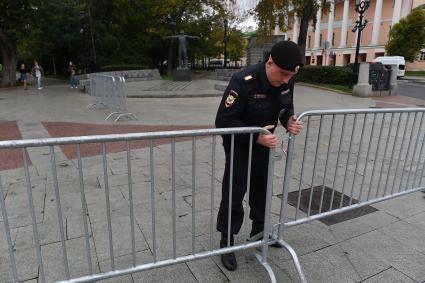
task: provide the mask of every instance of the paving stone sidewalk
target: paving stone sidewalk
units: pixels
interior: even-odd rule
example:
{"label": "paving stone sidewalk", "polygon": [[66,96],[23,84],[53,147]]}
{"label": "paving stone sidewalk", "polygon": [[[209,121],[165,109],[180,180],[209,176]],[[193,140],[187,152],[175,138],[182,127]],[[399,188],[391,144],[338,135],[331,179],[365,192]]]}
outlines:
{"label": "paving stone sidewalk", "polygon": [[[373,205],[378,211],[367,215],[331,225],[317,221],[289,228],[285,231],[285,238],[297,251],[309,282],[425,282],[425,200],[423,192]],[[33,89],[25,91],[18,89],[0,91],[0,133],[12,131],[1,138],[36,138],[101,133],[121,133],[120,125],[129,131],[137,131],[212,127],[220,97],[149,98],[153,92],[169,92],[178,97],[187,93],[200,93],[217,81],[196,81],[186,85],[163,82],[158,85],[142,82],[129,84],[129,92],[138,94],[139,98],[129,98],[129,109],[141,120],[115,123],[105,121],[108,110],[89,111],[84,107],[91,102],[91,96],[69,89],[64,85],[51,85],[40,92]],[[192,141],[177,141],[176,146],[176,211],[177,255],[184,255],[192,251],[192,206],[195,199],[195,251],[205,251],[210,247],[211,169],[211,138],[201,138],[196,140],[196,195],[192,191]],[[28,156],[31,162],[29,170],[47,282],[64,279],[65,273],[58,220],[54,178],[51,173],[50,149],[45,147],[28,148]],[[40,282],[40,272],[36,265],[36,256],[24,174],[20,156],[0,154],[2,161],[11,156],[15,161],[0,172],[20,280],[24,282]],[[82,212],[78,163],[70,148],[55,147],[58,182],[63,215],[65,239],[72,277],[88,274],[85,234]],[[258,262],[250,256],[251,251],[237,253],[239,266],[237,271],[229,272],[221,265],[219,256],[101,281],[104,282],[267,282],[267,274]],[[88,215],[89,241],[93,272],[104,272],[112,269],[108,239],[104,170],[99,148],[87,148],[82,161]],[[114,265],[118,268],[128,267],[132,264],[127,152],[111,149],[107,155],[107,166],[113,235]],[[152,262],[153,256],[151,184],[152,178],[149,165],[150,149],[147,145],[133,145],[131,151],[136,261],[138,264]],[[154,173],[155,187],[156,235],[157,259],[172,258],[172,197],[171,145],[168,141],[154,146],[155,169]],[[297,85],[295,101],[297,113],[312,109],[343,108],[365,108],[388,104],[404,107],[424,102],[397,97],[373,99],[358,98]],[[279,282],[298,282],[292,261],[284,250],[271,249],[269,260]],[[219,139],[217,141],[214,184],[213,222],[219,205],[224,158]],[[0,216],[0,282],[11,282],[11,274],[9,270],[3,220]],[[277,164],[275,172],[275,185],[272,208],[274,223],[278,220],[284,166],[282,162]],[[243,242],[249,229],[249,223],[236,238],[237,242]],[[218,246],[219,234],[213,232],[213,246]],[[279,137],[285,137],[283,129],[278,128]],[[89,130],[99,124],[97,131]]]}

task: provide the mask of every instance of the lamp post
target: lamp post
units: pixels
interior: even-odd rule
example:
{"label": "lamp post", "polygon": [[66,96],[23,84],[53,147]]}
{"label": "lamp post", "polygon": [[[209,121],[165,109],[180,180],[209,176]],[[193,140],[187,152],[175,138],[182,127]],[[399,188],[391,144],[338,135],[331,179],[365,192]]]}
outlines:
{"label": "lamp post", "polygon": [[361,39],[361,34],[363,30],[366,26],[368,22],[368,20],[364,18],[364,14],[367,9],[368,9],[370,2],[370,0],[356,0],[355,5],[356,6],[355,10],[359,15],[359,16],[352,30],[352,32],[358,32],[357,35],[357,42],[356,47],[355,60],[353,72],[353,85],[357,83],[358,75],[359,68],[358,63],[359,52]]}
{"label": "lamp post", "polygon": [[224,45],[224,62],[223,67],[226,68],[227,66],[227,51],[228,35],[227,36],[228,28],[228,20],[226,19],[224,19],[224,41],[223,39]]}

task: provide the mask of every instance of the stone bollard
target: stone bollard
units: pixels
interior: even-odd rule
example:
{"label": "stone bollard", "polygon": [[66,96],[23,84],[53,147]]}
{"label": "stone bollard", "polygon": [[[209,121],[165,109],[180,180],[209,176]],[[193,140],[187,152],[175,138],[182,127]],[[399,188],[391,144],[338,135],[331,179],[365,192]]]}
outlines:
{"label": "stone bollard", "polygon": [[396,65],[391,65],[391,70],[390,87],[390,96],[397,95],[397,78],[398,66]]}
{"label": "stone bollard", "polygon": [[364,97],[365,97],[369,96],[372,92],[372,87],[369,83],[369,63],[360,63],[359,69],[358,82],[357,84],[353,86],[353,94],[357,96]]}

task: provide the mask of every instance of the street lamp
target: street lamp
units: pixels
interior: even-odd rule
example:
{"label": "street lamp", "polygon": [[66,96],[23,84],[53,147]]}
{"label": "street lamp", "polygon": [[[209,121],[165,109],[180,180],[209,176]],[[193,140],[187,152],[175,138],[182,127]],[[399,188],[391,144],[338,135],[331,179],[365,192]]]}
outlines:
{"label": "street lamp", "polygon": [[228,20],[226,19],[224,19],[224,41],[223,39],[224,45],[224,68],[228,67],[227,66],[227,51],[228,35],[227,36],[228,28]]}
{"label": "street lamp", "polygon": [[361,39],[361,33],[366,26],[368,22],[368,20],[364,18],[364,14],[367,9],[368,9],[370,2],[370,0],[356,0],[355,5],[356,6],[355,10],[359,15],[359,16],[352,30],[352,32],[358,32],[357,37],[355,60],[353,72],[353,84],[357,83],[358,73],[359,68],[358,63],[359,52]]}

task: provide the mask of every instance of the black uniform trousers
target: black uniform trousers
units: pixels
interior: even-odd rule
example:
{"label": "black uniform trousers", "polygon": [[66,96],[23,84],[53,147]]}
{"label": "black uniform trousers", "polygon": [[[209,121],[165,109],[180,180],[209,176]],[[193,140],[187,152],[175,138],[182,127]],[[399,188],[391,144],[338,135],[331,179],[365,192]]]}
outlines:
{"label": "black uniform trousers", "polygon": [[[249,202],[250,208],[250,219],[256,222],[264,222],[265,207],[267,184],[269,149],[253,143],[253,151],[251,163],[250,190]],[[244,216],[243,201],[244,196],[247,190],[247,178],[248,170],[249,148],[246,144],[240,146],[235,142],[234,152],[233,167],[232,207],[231,205],[231,234],[237,234],[242,226]],[[217,219],[217,230],[223,233],[228,233],[229,190],[230,172],[230,163],[231,153],[230,146],[224,145],[225,153],[225,168],[222,185],[222,198]]]}

